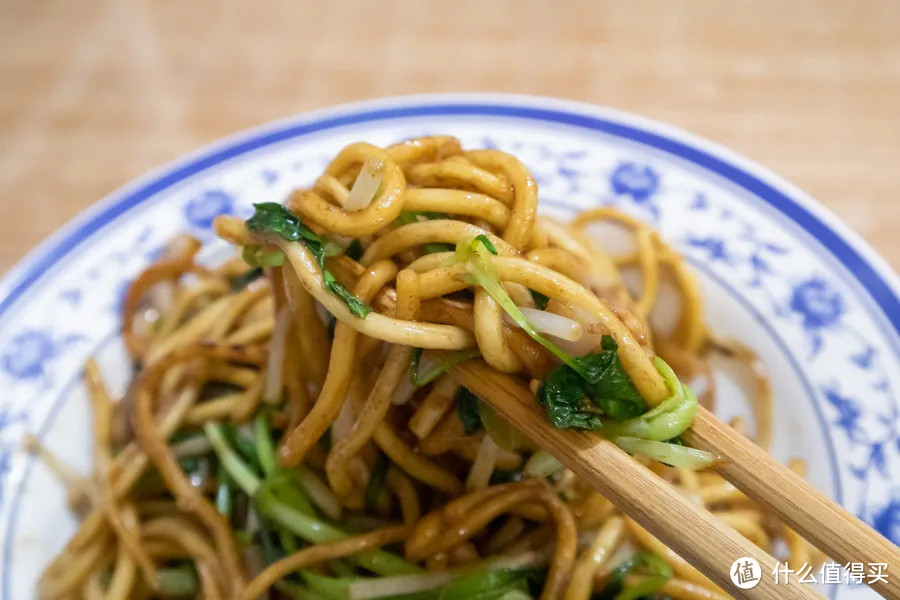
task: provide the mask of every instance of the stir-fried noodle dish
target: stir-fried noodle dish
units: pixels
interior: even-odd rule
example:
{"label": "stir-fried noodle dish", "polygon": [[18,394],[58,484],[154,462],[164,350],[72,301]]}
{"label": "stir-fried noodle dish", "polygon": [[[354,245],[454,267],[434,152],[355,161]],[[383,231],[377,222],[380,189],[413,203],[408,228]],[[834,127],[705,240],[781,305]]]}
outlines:
{"label": "stir-fried noodle dish", "polygon": [[[93,412],[93,473],[80,477],[32,438],[29,445],[62,480],[81,525],[41,577],[37,594],[46,599],[225,598],[516,600],[546,599],[726,598],[724,592],[539,447],[457,380],[455,373],[478,360],[528,386],[551,427],[589,430],[611,441],[757,545],[798,565],[822,560],[819,552],[710,469],[717,458],[680,442],[701,404],[712,409],[716,394],[711,363],[728,360],[745,373],[753,428],[738,419],[731,424],[765,447],[771,439],[771,391],[755,353],[706,329],[699,286],[683,258],[645,224],[610,207],[587,210],[567,224],[538,214],[538,187],[524,164],[500,150],[464,150],[452,136],[433,136],[380,147],[358,142],[342,149],[311,188],[255,205],[251,218],[217,217],[215,232],[238,249],[232,258],[213,266],[196,261],[199,241],[182,236],[132,282],[124,301],[122,335],[134,367],[127,393],[113,398],[94,360],[84,370]],[[629,240],[625,250],[609,248],[612,238]]]}

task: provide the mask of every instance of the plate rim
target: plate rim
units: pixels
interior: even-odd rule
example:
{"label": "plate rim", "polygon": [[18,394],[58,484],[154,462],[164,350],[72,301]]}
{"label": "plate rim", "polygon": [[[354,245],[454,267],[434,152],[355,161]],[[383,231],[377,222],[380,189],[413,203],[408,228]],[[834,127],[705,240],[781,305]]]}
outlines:
{"label": "plate rim", "polygon": [[[406,114],[377,114],[392,111],[426,110],[433,112],[443,108],[442,116],[459,115],[511,116],[552,123],[586,126],[585,120],[623,127],[674,145],[727,168],[748,180],[743,183],[717,169],[671,149],[650,145],[709,170],[763,200],[819,242],[847,271],[893,327],[895,336],[900,336],[900,278],[887,262],[861,236],[829,209],[801,189],[770,169],[718,143],[671,125],[606,106],[544,96],[497,93],[435,93],[393,96],[340,104],[298,113],[223,137],[154,168],[111,192],[76,215],[24,255],[0,279],[0,321],[17,300],[41,279],[44,272],[58,263],[104,225],[152,197],[167,186],[161,184],[188,169],[194,173],[243,153],[242,146],[261,147],[275,142],[259,143],[267,138],[301,128],[317,126],[312,131],[338,126],[341,120],[364,122],[416,115]],[[830,234],[831,240],[826,241],[771,199],[747,187],[748,182],[771,190],[821,232]],[[144,192],[136,202],[133,195]],[[845,248],[834,248],[834,241]],[[568,117],[568,124],[558,117]]]}

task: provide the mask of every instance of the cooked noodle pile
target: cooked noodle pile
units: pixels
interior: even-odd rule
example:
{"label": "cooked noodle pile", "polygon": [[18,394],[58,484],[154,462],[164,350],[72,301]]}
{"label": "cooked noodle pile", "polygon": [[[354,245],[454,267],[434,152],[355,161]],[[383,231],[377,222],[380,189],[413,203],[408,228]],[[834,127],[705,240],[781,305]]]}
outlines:
{"label": "cooked noodle pile", "polygon": [[[703,470],[714,458],[680,444],[678,437],[691,423],[698,401],[685,382],[702,391],[698,402],[710,408],[715,395],[710,360],[714,355],[743,364],[752,378],[755,440],[766,447],[771,437],[771,390],[754,353],[738,343],[718,340],[705,329],[700,290],[682,258],[643,223],[608,207],[587,211],[568,224],[537,215],[537,186],[517,158],[497,150],[464,151],[453,137],[428,137],[381,148],[359,142],[342,150],[311,189],[295,191],[285,204],[259,204],[251,220],[220,216],[215,225],[219,236],[242,248],[242,255],[210,269],[197,263],[198,241],[182,237],[133,281],[124,304],[123,337],[136,369],[125,397],[112,399],[93,360],[85,370],[94,416],[94,473],[79,478],[33,441],[32,446],[65,481],[81,527],[41,576],[41,598],[119,599],[156,597],[349,599],[388,598],[497,599],[724,598],[722,591],[531,442],[454,379],[454,366],[478,359],[529,384],[553,427],[592,429],[606,436],[754,543],[769,551],[785,550],[794,566],[820,559],[818,552],[716,474]],[[632,250],[612,254],[595,231],[600,224],[628,232]],[[676,315],[659,325],[659,311]]]}

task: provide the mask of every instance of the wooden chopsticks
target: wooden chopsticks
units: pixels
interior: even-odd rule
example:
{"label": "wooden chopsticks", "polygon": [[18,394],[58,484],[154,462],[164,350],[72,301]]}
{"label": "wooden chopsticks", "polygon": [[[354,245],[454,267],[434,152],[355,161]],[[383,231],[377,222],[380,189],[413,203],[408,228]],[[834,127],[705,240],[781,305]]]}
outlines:
{"label": "wooden chopsticks", "polygon": [[[776,560],[714,517],[610,442],[592,433],[573,430],[557,430],[550,425],[530,390],[516,378],[496,371],[480,360],[469,360],[455,367],[453,371],[460,383],[490,405],[534,441],[587,481],[621,510],[718,585],[737,597],[769,600],[822,598],[813,587],[795,582],[775,584],[774,572]],[[684,437],[690,445],[712,451],[724,459],[717,471],[750,497],[766,505],[787,524],[828,555],[841,562],[877,562],[900,566],[900,549],[816,490],[757,446],[701,408],[690,433]],[[734,561],[744,557],[754,558],[762,567],[762,576],[758,585],[749,589],[739,589],[732,583],[730,572]],[[872,587],[889,598],[900,598],[900,579],[889,579]]]}
{"label": "wooden chopsticks", "polygon": [[[726,479],[751,498],[766,506],[785,523],[832,559],[842,564],[853,563],[885,563],[896,568],[900,567],[900,547],[895,545],[841,506],[825,496],[803,479],[775,460],[764,450],[730,427],[724,424],[706,409],[700,407],[691,429],[682,436],[689,446],[711,451],[727,459],[715,469]],[[900,576],[880,582],[871,587],[888,598],[900,598]]]}

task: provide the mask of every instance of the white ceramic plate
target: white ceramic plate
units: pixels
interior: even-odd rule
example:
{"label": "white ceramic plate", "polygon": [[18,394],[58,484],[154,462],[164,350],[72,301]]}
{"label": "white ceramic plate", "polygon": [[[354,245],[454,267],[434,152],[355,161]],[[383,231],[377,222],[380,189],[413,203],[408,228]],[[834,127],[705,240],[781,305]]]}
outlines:
{"label": "white ceramic plate", "polygon": [[[722,148],[675,129],[626,114],[582,104],[539,98],[485,95],[392,98],[305,114],[224,140],[146,176],[110,196],[47,241],[0,282],[0,599],[31,599],[40,569],[75,530],[61,491],[44,467],[20,451],[23,434],[34,433],[81,469],[88,469],[89,415],[79,373],[87,357],[98,356],[112,384],[122,387],[128,370],[118,336],[120,300],[126,284],[174,233],[186,231],[215,244],[210,228],[214,215],[227,212],[246,214],[252,201],[279,200],[294,186],[311,183],[332,155],[350,141],[365,140],[381,144],[425,133],[451,133],[470,147],[497,147],[515,153],[531,168],[539,183],[542,210],[560,216],[601,204],[612,204],[654,224],[668,241],[685,253],[703,281],[709,323],[715,331],[744,340],[760,353],[773,378],[777,409],[773,452],[781,459],[799,455],[809,461],[811,481],[896,542],[900,542],[900,287],[893,272],[856,236],[802,192],[762,168]],[[843,599],[875,596],[862,586],[826,586],[828,595]],[[728,417],[746,408],[723,400],[719,412]]]}

